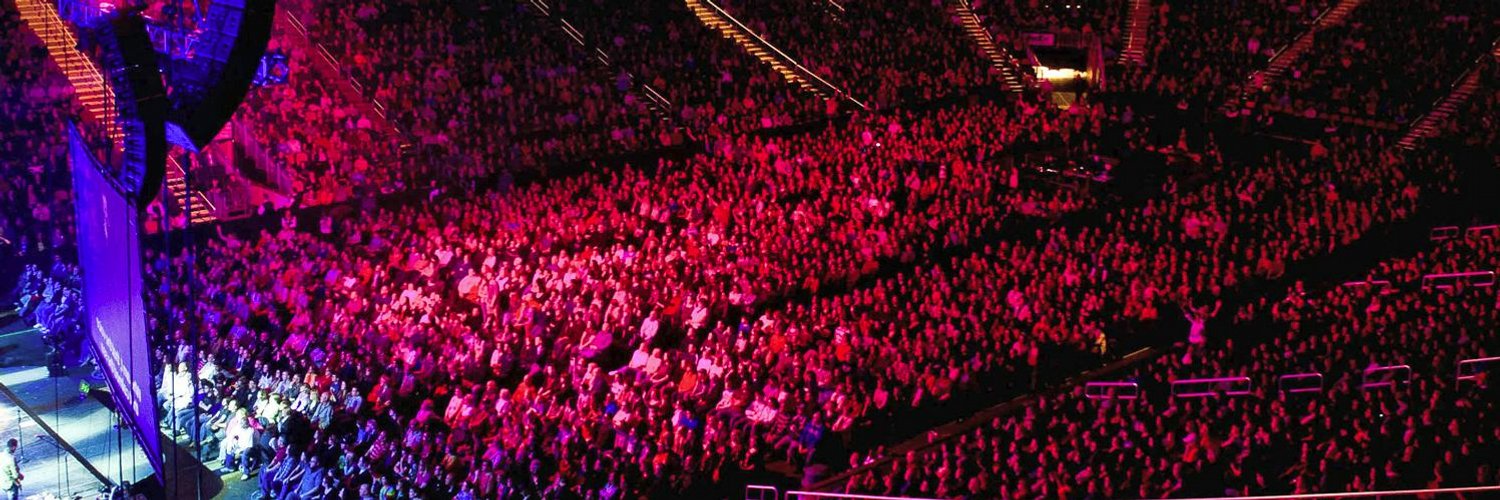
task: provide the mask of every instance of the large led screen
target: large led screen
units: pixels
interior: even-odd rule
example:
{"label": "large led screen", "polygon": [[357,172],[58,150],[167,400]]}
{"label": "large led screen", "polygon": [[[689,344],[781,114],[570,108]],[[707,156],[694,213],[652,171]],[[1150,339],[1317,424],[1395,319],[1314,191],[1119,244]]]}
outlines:
{"label": "large led screen", "polygon": [[138,211],[107,178],[75,129],[70,129],[70,161],[73,174],[78,241],[78,256],[83,274],[84,324],[119,411],[131,425],[132,431],[160,478],[162,471],[162,459],[149,359],[151,354],[145,323],[145,313],[142,291],[142,268],[138,229]]}

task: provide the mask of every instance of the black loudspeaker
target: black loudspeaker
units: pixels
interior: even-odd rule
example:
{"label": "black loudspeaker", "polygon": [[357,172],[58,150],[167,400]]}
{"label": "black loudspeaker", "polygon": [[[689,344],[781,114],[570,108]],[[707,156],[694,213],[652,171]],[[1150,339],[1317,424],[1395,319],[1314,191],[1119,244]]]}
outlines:
{"label": "black loudspeaker", "polygon": [[118,124],[124,137],[123,160],[119,179],[123,188],[134,197],[140,207],[144,207],[156,197],[163,183],[167,150],[165,123],[170,108],[158,63],[158,57],[139,11],[124,11],[99,26],[94,34],[99,44],[101,63],[114,93]]}
{"label": "black loudspeaker", "polygon": [[190,63],[198,71],[186,71],[173,76],[172,86],[186,90],[182,95],[174,95],[171,120],[181,131],[194,150],[200,149],[208,144],[230,119],[247,94],[270,39],[275,9],[275,0],[223,0],[212,3],[203,25],[196,56]]}

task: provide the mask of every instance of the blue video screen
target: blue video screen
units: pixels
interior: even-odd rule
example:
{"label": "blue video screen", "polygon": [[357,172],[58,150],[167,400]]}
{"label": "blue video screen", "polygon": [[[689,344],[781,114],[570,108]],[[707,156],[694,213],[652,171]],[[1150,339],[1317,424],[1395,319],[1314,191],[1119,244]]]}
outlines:
{"label": "blue video screen", "polygon": [[70,130],[70,161],[73,174],[78,241],[78,256],[83,275],[84,327],[88,333],[118,409],[132,425],[132,430],[159,476],[162,471],[162,460],[150,363],[151,352],[145,319],[146,314],[142,292],[142,263],[138,229],[138,210],[105,175],[76,130]]}

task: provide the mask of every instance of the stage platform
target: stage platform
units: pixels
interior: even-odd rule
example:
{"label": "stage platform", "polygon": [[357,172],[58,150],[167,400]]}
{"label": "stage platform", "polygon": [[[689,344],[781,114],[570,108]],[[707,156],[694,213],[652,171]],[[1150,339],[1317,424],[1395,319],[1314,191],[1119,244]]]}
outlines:
{"label": "stage platform", "polygon": [[[11,315],[0,317],[0,446],[11,437],[19,440],[18,465],[25,478],[21,494],[26,499],[74,498],[97,499],[106,484],[134,483],[152,477],[151,466],[127,429],[116,426],[117,420],[109,409],[97,399],[85,396],[80,387],[85,382],[100,388],[104,381],[90,379],[92,367],[70,370],[65,377],[49,377],[45,366],[46,352],[40,332]],[[217,459],[202,465],[191,457],[191,444],[162,436],[163,447],[168,447],[167,467],[178,470],[175,487],[168,486],[158,498],[195,498],[200,488],[194,482],[201,479],[202,498],[223,498],[239,500],[254,498],[257,481],[240,481],[238,473],[221,476],[213,472],[220,465]]]}

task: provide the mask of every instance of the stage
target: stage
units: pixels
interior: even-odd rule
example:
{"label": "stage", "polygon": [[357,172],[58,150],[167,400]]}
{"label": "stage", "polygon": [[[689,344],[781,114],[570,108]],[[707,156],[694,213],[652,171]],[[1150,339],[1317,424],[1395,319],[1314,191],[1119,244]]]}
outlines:
{"label": "stage", "polygon": [[[20,497],[28,499],[68,498],[97,498],[106,483],[135,482],[150,478],[153,470],[127,429],[116,427],[117,419],[98,398],[85,396],[80,385],[86,382],[97,390],[104,385],[103,380],[91,379],[92,367],[70,369],[66,377],[49,378],[45,364],[46,350],[42,343],[41,332],[11,314],[0,316],[0,445],[13,437],[20,442],[16,461],[25,478]],[[240,481],[238,473],[226,475],[227,481],[212,471],[220,465],[217,459],[201,465],[190,456],[191,444],[162,435],[163,446],[168,449],[167,467],[180,471],[175,489],[169,486],[160,498],[193,498],[198,488],[194,480],[201,478],[203,498],[249,498],[255,489],[256,480]]]}

